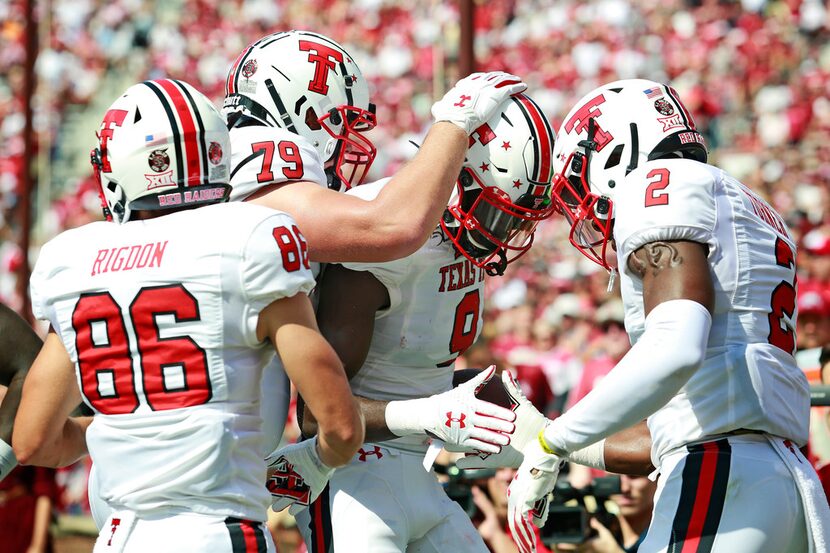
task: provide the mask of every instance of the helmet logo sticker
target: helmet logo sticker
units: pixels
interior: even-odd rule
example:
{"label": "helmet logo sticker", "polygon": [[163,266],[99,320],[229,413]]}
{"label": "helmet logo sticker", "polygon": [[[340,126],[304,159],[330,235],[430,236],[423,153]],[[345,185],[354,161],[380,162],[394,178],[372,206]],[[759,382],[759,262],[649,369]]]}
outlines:
{"label": "helmet logo sticker", "polygon": [[210,143],[208,151],[208,157],[210,161],[213,165],[219,165],[222,161],[223,155],[223,151],[221,145],[214,141]]}
{"label": "helmet logo sticker", "polygon": [[158,149],[151,151],[148,157],[148,164],[151,170],[157,173],[161,173],[167,170],[170,164],[170,158],[165,149]]}
{"label": "helmet logo sticker", "polygon": [[176,182],[173,178],[173,171],[171,170],[160,174],[144,174],[147,181],[147,190],[151,190],[156,188],[168,186],[175,186]]}
{"label": "helmet logo sticker", "polygon": [[661,122],[663,126],[662,132],[666,132],[674,128],[685,128],[680,114],[674,114],[667,117],[658,117],[657,120]]}
{"label": "helmet logo sticker", "polygon": [[249,79],[256,73],[258,66],[256,59],[249,59],[244,65],[242,69],[242,75],[247,79]]}
{"label": "helmet logo sticker", "polygon": [[674,114],[674,108],[666,99],[661,97],[654,101],[654,108],[661,114],[665,116],[669,116]]}
{"label": "helmet logo sticker", "polygon": [[343,63],[343,55],[339,51],[324,45],[306,40],[299,40],[299,50],[309,52],[308,61],[315,64],[314,78],[309,82],[308,87],[309,91],[324,95],[328,94],[328,86],[327,82],[329,71],[334,69],[336,63]]}

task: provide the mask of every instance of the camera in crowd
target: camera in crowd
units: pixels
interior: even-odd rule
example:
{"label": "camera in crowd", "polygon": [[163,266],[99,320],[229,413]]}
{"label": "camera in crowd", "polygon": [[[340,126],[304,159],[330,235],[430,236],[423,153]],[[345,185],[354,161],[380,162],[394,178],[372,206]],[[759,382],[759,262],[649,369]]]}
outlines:
{"label": "camera in crowd", "polygon": [[449,498],[458,503],[469,517],[473,518],[476,514],[477,508],[473,500],[472,491],[472,486],[477,485],[486,490],[486,481],[496,475],[496,469],[461,469],[454,465],[445,466],[436,464],[434,467],[436,473],[447,476],[447,480],[443,484],[445,491]]}
{"label": "camera in crowd", "polygon": [[602,524],[613,532],[614,526],[618,524],[617,517],[606,509],[605,502],[613,495],[621,493],[620,476],[613,475],[595,478],[589,486],[582,488],[574,488],[567,479],[560,477],[555,486],[552,499],[549,505],[549,514],[546,524],[541,530],[541,540],[548,546],[559,543],[579,544],[596,535],[589,523],[590,518],[595,518]]}
{"label": "camera in crowd", "polygon": [[812,385],[810,389],[811,406],[830,406],[830,385]]}

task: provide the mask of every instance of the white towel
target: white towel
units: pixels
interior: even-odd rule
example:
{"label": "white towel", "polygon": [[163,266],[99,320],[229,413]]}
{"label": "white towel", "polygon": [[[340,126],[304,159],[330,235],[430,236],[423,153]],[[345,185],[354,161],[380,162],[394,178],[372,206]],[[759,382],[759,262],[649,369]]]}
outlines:
{"label": "white towel", "polygon": [[794,445],[778,437],[766,436],[771,445],[788,468],[797,485],[801,498],[807,523],[809,546],[809,553],[826,553],[830,551],[830,508],[817,474],[809,462]]}

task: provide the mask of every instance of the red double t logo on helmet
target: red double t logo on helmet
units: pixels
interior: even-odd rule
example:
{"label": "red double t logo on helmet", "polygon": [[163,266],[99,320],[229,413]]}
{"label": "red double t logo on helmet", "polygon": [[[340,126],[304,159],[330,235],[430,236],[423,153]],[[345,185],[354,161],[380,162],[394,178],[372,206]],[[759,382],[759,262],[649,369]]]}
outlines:
{"label": "red double t logo on helmet", "polygon": [[445,423],[446,427],[452,427],[453,423],[458,423],[458,428],[465,428],[465,422],[466,414],[462,412],[459,417],[452,417],[452,411],[446,413],[447,419]]}
{"label": "red double t logo on helmet", "polygon": [[111,166],[108,157],[107,144],[109,139],[113,137],[114,129],[115,126],[120,127],[123,123],[128,112],[126,110],[112,109],[107,111],[102,122],[101,129],[99,133],[101,157],[101,171],[107,173],[111,173]]}
{"label": "red double t logo on helmet", "polygon": [[324,95],[328,93],[327,79],[329,71],[335,67],[335,63],[343,63],[343,57],[342,53],[330,47],[318,43],[300,39],[299,44],[300,51],[309,51],[309,61],[315,64],[315,69],[314,78],[309,83],[308,90]]}

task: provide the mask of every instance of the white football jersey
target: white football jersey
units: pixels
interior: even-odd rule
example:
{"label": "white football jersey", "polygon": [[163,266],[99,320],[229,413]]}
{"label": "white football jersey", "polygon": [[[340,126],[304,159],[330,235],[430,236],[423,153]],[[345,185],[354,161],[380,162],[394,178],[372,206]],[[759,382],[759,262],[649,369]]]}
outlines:
{"label": "white football jersey", "polygon": [[[391,306],[377,314],[370,349],[363,367],[350,381],[354,395],[381,400],[398,400],[424,397],[449,390],[452,386],[453,361],[477,339],[482,325],[484,270],[476,267],[460,254],[440,230],[436,230],[421,248],[409,256],[395,261],[382,263],[347,263],[342,265],[350,270],[371,272],[388,290]],[[369,200],[373,199],[389,179],[351,188],[347,193]],[[425,451],[424,437],[414,436],[389,441],[384,445],[418,451]]]}
{"label": "white football jersey", "polygon": [[232,148],[230,183],[232,186],[231,201],[243,200],[261,188],[269,185],[292,181],[310,181],[326,187],[327,183],[322,160],[314,147],[304,137],[280,128],[257,126],[230,129],[230,136]]}
{"label": "white football jersey", "polygon": [[[231,201],[242,201],[263,187],[293,181],[309,181],[326,188],[327,182],[322,161],[317,151],[304,137],[280,128],[257,126],[231,128],[230,135],[232,147],[231,168]],[[267,437],[264,447],[263,456],[267,455],[277,448],[282,437],[290,401],[288,380],[279,356],[275,356],[266,369],[262,385],[262,401],[265,432]],[[312,262],[311,267],[314,277],[319,273],[320,265]]]}
{"label": "white football jersey", "polygon": [[748,188],[718,168],[690,160],[676,159],[647,162],[628,175],[614,201],[615,217],[614,236],[617,244],[626,327],[633,344],[644,333],[642,282],[628,271],[626,258],[644,244],[662,240],[688,240],[706,244],[715,294],[715,304],[705,361],[677,395],[648,419],[654,445],[652,455],[655,460],[672,448],[694,440],[740,429],[761,431],[791,440],[802,446],[808,438],[809,398],[807,379],[794,361],[796,315],[795,292],[795,243],[781,217],[771,207]]}
{"label": "white football jersey", "polygon": [[100,474],[102,498],[113,508],[125,508],[142,514],[177,511],[263,520],[270,500],[264,484],[263,437],[259,403],[262,368],[273,356],[273,346],[256,339],[256,325],[260,311],[275,300],[310,291],[315,284],[307,265],[307,248],[290,216],[261,206],[231,202],[172,214],[155,219],[118,224],[98,221],[63,233],[44,246],[31,278],[32,307],[37,318],[48,320],[59,334],[74,364],[83,399],[96,413],[87,433],[88,448]]}

